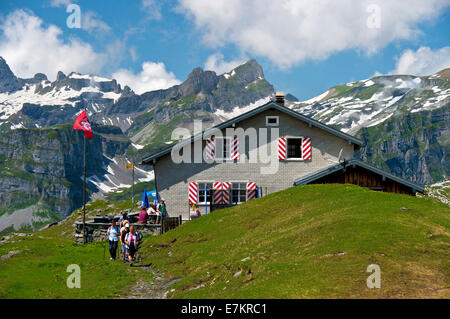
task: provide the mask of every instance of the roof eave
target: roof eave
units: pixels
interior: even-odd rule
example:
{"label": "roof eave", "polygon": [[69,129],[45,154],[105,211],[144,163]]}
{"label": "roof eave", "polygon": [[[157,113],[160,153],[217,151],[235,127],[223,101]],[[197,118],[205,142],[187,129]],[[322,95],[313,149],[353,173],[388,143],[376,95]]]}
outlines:
{"label": "roof eave", "polygon": [[[424,193],[424,187],[421,186],[382,170],[377,168],[358,159],[350,159],[345,162],[345,167],[356,165],[371,171],[375,173],[397,182],[408,187],[417,192]],[[336,172],[344,168],[343,164],[344,162],[337,164],[333,165],[306,176],[299,178],[294,181],[294,186],[306,185],[317,179],[324,177],[328,175]]]}

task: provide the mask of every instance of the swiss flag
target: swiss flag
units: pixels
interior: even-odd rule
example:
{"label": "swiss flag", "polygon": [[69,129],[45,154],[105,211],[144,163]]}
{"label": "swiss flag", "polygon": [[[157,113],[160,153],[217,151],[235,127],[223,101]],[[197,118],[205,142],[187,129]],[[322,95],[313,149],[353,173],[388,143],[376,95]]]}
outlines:
{"label": "swiss flag", "polygon": [[82,111],[78,117],[76,119],[74,124],[73,129],[83,130],[84,132],[84,136],[88,138],[90,140],[92,137],[93,139],[93,132],[90,124],[85,111]]}

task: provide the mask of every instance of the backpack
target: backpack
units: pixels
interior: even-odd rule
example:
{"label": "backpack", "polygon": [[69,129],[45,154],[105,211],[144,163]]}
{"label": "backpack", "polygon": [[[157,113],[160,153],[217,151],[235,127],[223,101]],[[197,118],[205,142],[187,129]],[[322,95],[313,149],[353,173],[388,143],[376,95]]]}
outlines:
{"label": "backpack", "polygon": [[160,205],[159,209],[162,214],[163,217],[166,217],[167,215],[166,206],[167,205],[163,204],[161,205]]}
{"label": "backpack", "polygon": [[[120,228],[116,225],[114,229],[115,229],[117,233],[120,233]],[[109,226],[108,231],[109,233],[112,228],[112,226],[113,225]]]}
{"label": "backpack", "polygon": [[130,232],[125,230],[121,231],[122,242],[124,242],[127,234]]}
{"label": "backpack", "polygon": [[140,232],[136,232],[136,239],[137,241],[141,241],[143,237],[142,233]]}

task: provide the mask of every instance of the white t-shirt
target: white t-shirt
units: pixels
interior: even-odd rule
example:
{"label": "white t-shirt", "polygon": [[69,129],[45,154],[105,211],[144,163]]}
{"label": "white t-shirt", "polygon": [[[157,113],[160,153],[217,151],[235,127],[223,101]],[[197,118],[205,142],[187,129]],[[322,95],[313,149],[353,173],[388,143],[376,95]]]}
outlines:
{"label": "white t-shirt", "polygon": [[119,239],[119,228],[116,224],[116,226],[111,226],[108,228],[109,240],[112,241],[118,241]]}

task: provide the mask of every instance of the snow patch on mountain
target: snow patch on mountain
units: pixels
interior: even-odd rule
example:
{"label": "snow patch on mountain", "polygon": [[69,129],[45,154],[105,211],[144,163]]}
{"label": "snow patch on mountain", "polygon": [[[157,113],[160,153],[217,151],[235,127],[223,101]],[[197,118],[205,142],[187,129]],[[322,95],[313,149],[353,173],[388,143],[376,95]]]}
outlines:
{"label": "snow patch on mountain", "polygon": [[241,107],[235,106],[231,112],[224,112],[226,111],[220,109],[215,112],[214,114],[224,120],[228,120],[232,118],[236,117],[240,115],[267,103],[271,100],[271,96],[266,96],[268,97],[262,98],[248,105]]}
{"label": "snow patch on mountain", "polygon": [[[96,175],[92,175],[87,178],[88,182],[94,184],[100,191],[93,197],[97,198],[102,197],[106,193],[117,191],[122,188],[126,188],[131,187],[133,182],[132,175],[132,171],[126,169],[126,163],[130,161],[123,157],[118,157],[110,158],[104,155],[106,159],[109,163],[104,168],[107,173],[100,178]],[[135,183],[152,181],[154,178],[154,174],[153,170],[149,171],[144,170],[135,166],[135,176],[134,181]]]}
{"label": "snow patch on mountain", "polygon": [[290,105],[291,108],[305,115],[310,116],[319,121],[329,125],[333,125],[345,132],[353,134],[363,127],[368,127],[380,124],[397,112],[414,112],[434,110],[448,103],[450,95],[450,89],[447,81],[430,85],[429,77],[399,76],[378,76],[373,78],[357,82],[352,82],[336,87],[308,100],[301,102],[295,102]]}
{"label": "snow patch on mountain", "polygon": [[[11,116],[19,112],[25,103],[33,104],[43,106],[70,106],[75,107],[76,103],[81,100],[81,95],[85,93],[94,93],[102,98],[115,100],[114,102],[118,100],[121,94],[112,92],[102,92],[99,88],[90,86],[81,88],[80,90],[76,90],[67,86],[56,89],[56,87],[49,91],[43,94],[38,93],[39,84],[25,84],[21,90],[10,92],[0,94],[0,120],[6,120]],[[98,104],[93,104],[93,108],[96,112],[100,112],[104,107]],[[44,80],[41,84],[43,86],[46,84]]]}

